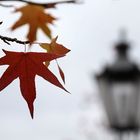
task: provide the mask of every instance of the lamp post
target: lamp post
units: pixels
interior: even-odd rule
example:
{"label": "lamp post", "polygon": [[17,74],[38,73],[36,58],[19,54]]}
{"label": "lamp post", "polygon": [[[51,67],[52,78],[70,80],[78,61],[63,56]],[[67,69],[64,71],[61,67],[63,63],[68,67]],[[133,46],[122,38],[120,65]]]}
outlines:
{"label": "lamp post", "polygon": [[117,45],[116,43],[115,49],[117,53],[117,57],[115,61],[112,65],[106,67],[100,74],[96,75],[97,80],[98,82],[99,88],[106,112],[109,122],[110,128],[111,128],[116,131],[121,133],[124,132],[133,131],[138,132],[138,131],[140,127],[140,71],[138,65],[137,65],[129,60],[128,53],[130,46],[128,42],[124,40],[121,40]]}

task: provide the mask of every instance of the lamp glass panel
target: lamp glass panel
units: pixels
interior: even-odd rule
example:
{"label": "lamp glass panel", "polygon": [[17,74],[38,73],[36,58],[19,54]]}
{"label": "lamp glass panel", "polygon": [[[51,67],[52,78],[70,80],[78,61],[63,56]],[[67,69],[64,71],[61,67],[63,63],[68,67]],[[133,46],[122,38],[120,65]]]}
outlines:
{"label": "lamp glass panel", "polygon": [[114,107],[112,114],[113,113],[115,117],[114,122],[115,123],[119,125],[119,126],[126,127],[130,125],[136,120],[137,112],[138,93],[137,88],[135,84],[131,82],[114,82],[110,87],[110,96],[112,96],[113,104],[115,105],[111,105]]}

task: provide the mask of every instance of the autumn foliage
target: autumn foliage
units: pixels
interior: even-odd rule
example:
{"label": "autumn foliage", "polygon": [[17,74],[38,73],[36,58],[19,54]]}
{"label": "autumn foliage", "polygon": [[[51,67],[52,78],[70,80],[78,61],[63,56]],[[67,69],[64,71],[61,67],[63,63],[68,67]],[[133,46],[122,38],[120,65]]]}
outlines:
{"label": "autumn foliage", "polygon": [[[65,47],[61,44],[57,43],[57,38],[59,37],[52,37],[52,31],[49,26],[51,24],[56,20],[55,16],[52,15],[45,10],[49,8],[54,8],[57,4],[66,3],[76,3],[76,1],[75,0],[67,1],[63,1],[51,3],[38,3],[30,2],[25,0],[21,0],[18,2],[22,2],[27,4],[22,7],[17,8],[16,7],[15,12],[21,12],[21,16],[11,27],[12,32],[18,28],[22,28],[22,26],[27,25],[30,27],[27,31],[27,35],[25,35],[27,41],[22,41],[15,38],[8,37],[2,36],[0,34],[0,39],[5,42],[5,43],[10,44],[9,42],[15,42],[19,44],[30,44],[31,49],[33,47],[32,46],[37,39],[38,29],[41,29],[44,33],[50,40],[50,42],[38,42],[38,46],[45,50],[43,51],[45,52],[27,52],[29,51],[21,52],[14,52],[6,50],[3,50],[3,51],[5,55],[0,57],[0,65],[8,65],[8,67],[5,71],[0,78],[0,91],[1,91],[7,87],[12,81],[18,78],[19,78],[21,94],[27,103],[31,116],[33,119],[34,110],[34,106],[33,104],[36,97],[36,88],[35,79],[36,75],[41,76],[45,80],[58,87],[68,92],[64,87],[65,81],[65,77],[64,73],[62,69],[59,65],[57,59],[61,58],[59,57],[64,57],[70,50]],[[49,69],[50,62],[54,60],[54,62],[56,62],[59,73],[61,78],[63,82],[63,84],[58,80],[58,79]],[[0,6],[7,7],[9,6],[7,5],[1,4]]]}
{"label": "autumn foliage", "polygon": [[38,29],[41,29],[46,35],[47,36],[51,39],[52,38],[51,31],[48,25],[51,24],[53,24],[54,20],[56,20],[56,18],[55,18],[51,15],[46,13],[45,10],[46,9],[41,6],[31,5],[28,5],[24,6],[15,10],[15,12],[21,12],[22,14],[20,18],[11,28],[13,30],[14,30],[26,24],[30,25],[29,26],[29,30],[27,34],[27,39],[31,41],[29,42],[32,42],[36,40],[36,37]]}

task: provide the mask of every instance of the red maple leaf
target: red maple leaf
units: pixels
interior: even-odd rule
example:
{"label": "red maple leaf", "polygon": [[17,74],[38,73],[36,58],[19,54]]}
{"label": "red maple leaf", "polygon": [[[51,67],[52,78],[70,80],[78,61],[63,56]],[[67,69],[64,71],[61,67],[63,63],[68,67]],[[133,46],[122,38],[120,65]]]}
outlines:
{"label": "red maple leaf", "polygon": [[23,97],[26,101],[28,105],[28,107],[30,111],[31,117],[33,118],[34,107],[33,104],[36,97],[35,80],[35,76],[38,75],[42,77],[49,82],[65,90],[66,92],[66,90],[62,85],[57,78],[43,63],[44,62],[53,60],[62,56],[57,55],[55,54],[45,53],[27,52],[29,53],[17,52],[12,52],[3,50],[6,55],[4,57],[0,58],[0,65],[9,65],[9,66],[6,70],[2,76],[0,80],[0,91],[4,89],[6,87],[15,79],[19,77],[20,83],[20,89]]}

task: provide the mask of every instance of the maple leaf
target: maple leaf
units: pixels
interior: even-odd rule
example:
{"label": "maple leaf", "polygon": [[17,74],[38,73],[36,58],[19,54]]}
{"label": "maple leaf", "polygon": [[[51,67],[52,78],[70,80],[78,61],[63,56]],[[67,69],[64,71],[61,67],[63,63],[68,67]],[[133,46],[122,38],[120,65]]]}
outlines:
{"label": "maple leaf", "polygon": [[24,25],[27,24],[29,25],[29,30],[27,35],[27,39],[28,38],[30,42],[34,42],[36,40],[37,30],[40,29],[51,39],[51,31],[48,25],[49,24],[53,24],[53,21],[57,19],[55,18],[51,15],[44,12],[45,10],[45,8],[41,6],[38,6],[29,4],[29,5],[24,6],[15,10],[15,12],[21,12],[22,14],[20,18],[11,28],[12,30],[16,30],[15,29]]}
{"label": "maple leaf", "polygon": [[[64,45],[59,44],[56,42],[58,38],[58,35],[56,38],[52,39],[51,43],[40,43],[39,45],[49,53],[51,53],[59,55],[66,55],[70,50],[63,46]],[[63,71],[60,67],[57,61],[57,66],[61,77],[64,83],[65,83],[65,76]],[[49,67],[50,61],[46,61],[45,64],[48,68],[48,65]]]}
{"label": "maple leaf", "polygon": [[65,85],[65,76],[63,71],[59,65],[57,61],[56,60],[57,64],[57,65],[59,72],[60,75],[62,80],[63,80],[63,81]]}
{"label": "maple leaf", "polygon": [[58,38],[58,35],[57,37],[52,39],[51,43],[40,43],[39,45],[48,52],[51,53],[59,55],[63,55],[67,54],[70,50],[63,46],[64,45],[59,44],[56,42]]}
{"label": "maple leaf", "polygon": [[33,119],[33,115],[34,109],[33,104],[36,97],[35,80],[35,76],[38,75],[44,78],[44,79],[58,87],[67,91],[58,80],[54,74],[42,63],[45,61],[50,61],[63,56],[47,53],[42,53],[30,52],[26,53],[20,52],[12,52],[3,50],[5,54],[5,56],[1,58],[0,59],[0,65],[9,65],[9,66],[6,70],[2,76],[0,80],[0,91],[4,89],[6,87],[15,79],[19,77],[20,83],[20,89],[23,97],[26,101],[28,105],[28,107],[30,111],[31,116]]}

